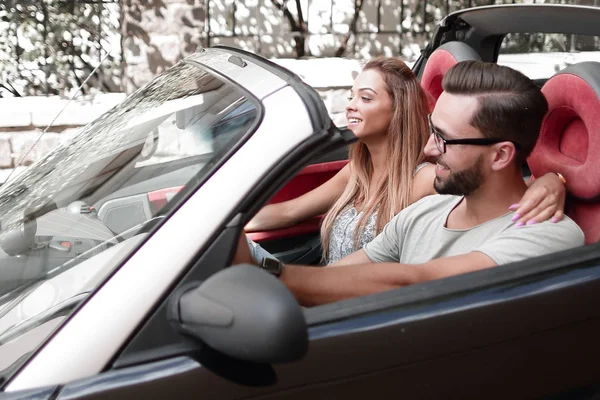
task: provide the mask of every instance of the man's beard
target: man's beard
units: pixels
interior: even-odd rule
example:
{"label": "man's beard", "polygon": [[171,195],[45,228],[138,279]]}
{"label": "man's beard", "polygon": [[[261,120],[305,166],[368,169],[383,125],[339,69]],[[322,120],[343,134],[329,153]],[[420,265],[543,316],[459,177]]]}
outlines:
{"label": "man's beard", "polygon": [[462,196],[469,196],[482,185],[484,179],[482,171],[483,157],[480,155],[479,157],[471,167],[463,170],[451,173],[445,183],[436,177],[434,181],[434,187],[439,194],[446,194]]}

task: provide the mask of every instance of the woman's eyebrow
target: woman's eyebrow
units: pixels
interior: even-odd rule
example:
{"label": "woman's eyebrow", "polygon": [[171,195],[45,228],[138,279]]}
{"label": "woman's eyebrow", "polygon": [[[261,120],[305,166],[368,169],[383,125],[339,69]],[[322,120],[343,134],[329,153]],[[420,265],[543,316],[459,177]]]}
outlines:
{"label": "woman's eyebrow", "polygon": [[374,92],[372,93],[377,94],[377,92],[373,89],[369,87],[363,87],[358,89],[358,92],[369,91]]}

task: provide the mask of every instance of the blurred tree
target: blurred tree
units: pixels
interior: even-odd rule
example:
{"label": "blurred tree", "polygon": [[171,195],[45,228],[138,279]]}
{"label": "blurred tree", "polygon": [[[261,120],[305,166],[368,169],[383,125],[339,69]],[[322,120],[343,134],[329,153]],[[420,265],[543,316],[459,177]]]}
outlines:
{"label": "blurred tree", "polygon": [[0,4],[0,53],[2,57],[0,65],[0,78],[4,86],[20,87],[21,95],[68,95],[81,85],[95,67],[102,63],[102,68],[98,69],[81,90],[84,94],[96,91],[109,92],[116,92],[120,90],[120,50],[112,48],[118,29],[118,9],[110,9],[109,6],[118,7],[118,2],[91,0],[81,1],[73,0],[3,0]]}
{"label": "blurred tree", "polygon": [[273,4],[283,15],[289,23],[291,30],[294,34],[294,45],[296,58],[300,58],[306,56],[306,39],[308,32],[308,27],[304,17],[304,14],[302,8],[301,0],[295,0],[295,14],[288,8],[286,0],[270,0]]}
{"label": "blurred tree", "polygon": [[[448,13],[469,7],[495,4],[518,3],[526,0],[402,0],[398,1],[370,0],[324,0],[331,6],[330,17],[323,19],[324,29],[309,28],[310,7],[323,0],[22,0],[0,0],[0,95],[56,94],[67,95],[73,92],[101,62],[102,66],[84,86],[83,93],[98,91],[110,92],[139,87],[153,76],[194,50],[200,43],[211,44],[211,25],[216,27],[213,38],[252,51],[262,51],[272,57],[293,55],[297,58],[322,55],[319,46],[309,46],[311,35],[322,35],[333,55],[340,57],[369,57],[389,52],[413,59],[429,40],[436,23]],[[591,50],[598,48],[598,38],[575,37],[570,35],[513,34],[505,38],[502,52],[563,51]],[[569,3],[598,6],[600,0],[533,0],[546,3]],[[288,26],[293,38],[280,34],[282,26]],[[382,28],[382,16],[388,12],[386,27]],[[262,37],[272,35],[268,47]],[[125,80],[123,72],[126,63],[129,70]],[[252,24],[252,29],[242,27],[237,24]],[[320,10],[328,8],[319,3]],[[122,49],[129,52],[123,56]],[[346,31],[340,25],[348,26]]]}
{"label": "blurred tree", "polygon": [[357,24],[362,8],[364,1],[362,0],[355,0],[355,4],[354,11],[352,19],[350,23],[349,31],[345,34],[341,41],[341,44],[335,54],[336,57],[341,57],[345,55],[347,51],[349,42],[352,36],[356,35],[357,29]]}

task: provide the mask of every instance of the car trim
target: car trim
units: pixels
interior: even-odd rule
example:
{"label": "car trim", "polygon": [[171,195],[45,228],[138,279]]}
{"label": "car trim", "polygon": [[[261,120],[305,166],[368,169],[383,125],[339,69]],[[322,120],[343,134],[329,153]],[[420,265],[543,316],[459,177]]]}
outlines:
{"label": "car trim", "polygon": [[558,4],[507,4],[476,7],[454,12],[445,17],[439,24],[443,26],[454,25],[459,18],[469,24],[472,28],[486,36],[501,35],[508,33],[527,33],[531,32],[542,33],[553,33],[578,34],[596,36],[600,35],[600,29],[598,23],[600,16],[600,7]]}
{"label": "car trim", "polygon": [[298,94],[303,98],[314,130],[317,131],[328,127],[330,120],[327,110],[323,105],[322,101],[316,92],[294,73],[269,60],[263,58],[255,54],[236,48],[216,44],[215,48],[234,54],[240,54],[249,60],[259,65],[279,77],[295,89]]}

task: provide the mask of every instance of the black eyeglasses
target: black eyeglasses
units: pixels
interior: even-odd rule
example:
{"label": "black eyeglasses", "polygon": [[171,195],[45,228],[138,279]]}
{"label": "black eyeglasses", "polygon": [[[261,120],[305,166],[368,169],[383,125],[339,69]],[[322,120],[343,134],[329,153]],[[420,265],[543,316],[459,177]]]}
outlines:
{"label": "black eyeglasses", "polygon": [[459,144],[468,145],[475,145],[482,146],[494,144],[507,141],[513,143],[516,149],[518,150],[521,148],[520,144],[513,141],[504,139],[482,138],[449,139],[445,139],[432,123],[431,118],[431,114],[428,114],[428,121],[430,130],[430,134],[434,135],[434,141],[438,150],[443,154],[446,152],[446,146],[449,145]]}

